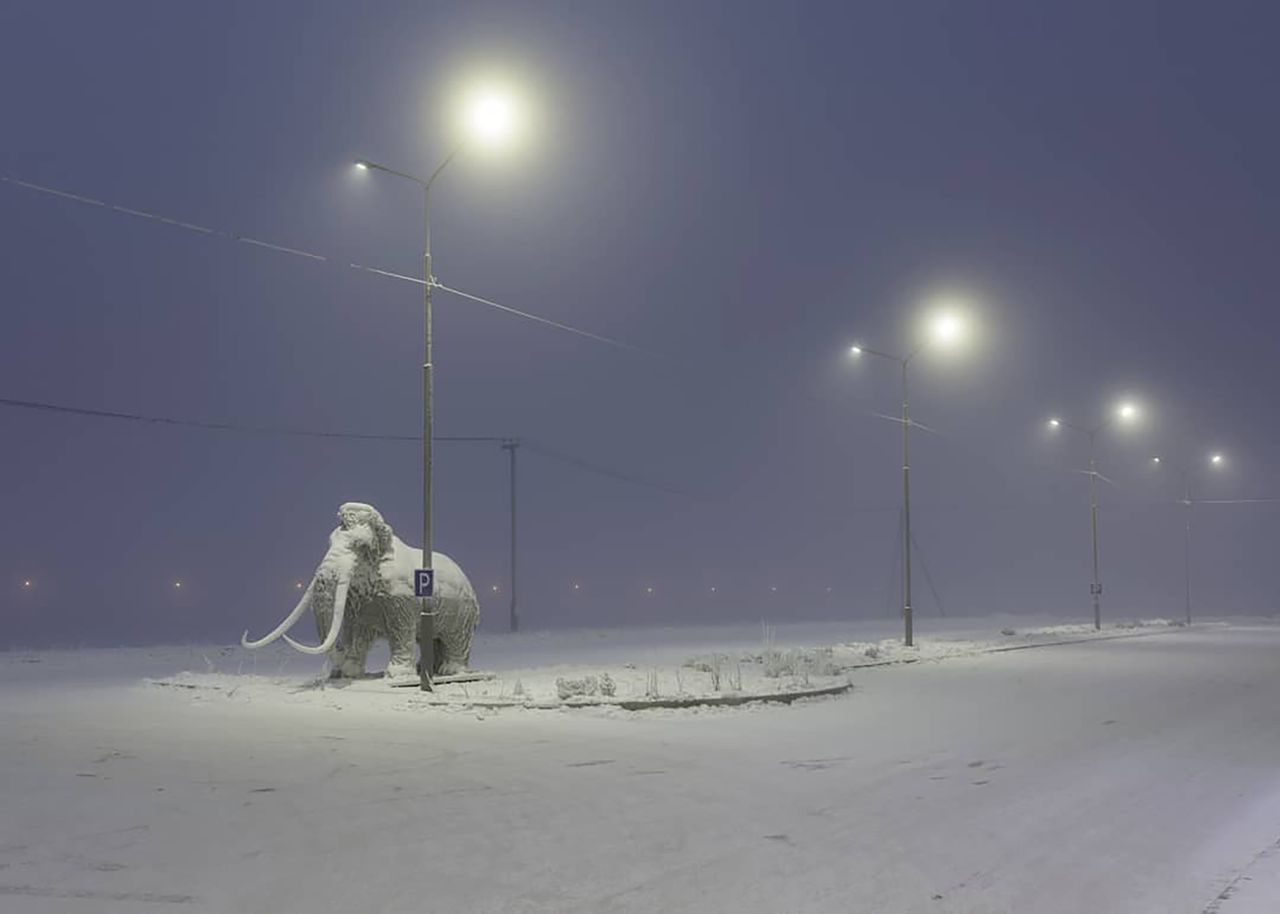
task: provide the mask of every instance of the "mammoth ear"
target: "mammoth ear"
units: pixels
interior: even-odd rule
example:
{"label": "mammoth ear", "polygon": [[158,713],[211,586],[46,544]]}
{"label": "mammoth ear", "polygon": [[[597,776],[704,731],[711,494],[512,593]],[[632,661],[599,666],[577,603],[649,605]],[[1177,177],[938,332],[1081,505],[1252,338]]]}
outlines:
{"label": "mammoth ear", "polygon": [[391,526],[380,518],[376,518],[372,525],[374,531],[378,554],[381,555],[386,555],[391,552],[393,540],[393,530]]}

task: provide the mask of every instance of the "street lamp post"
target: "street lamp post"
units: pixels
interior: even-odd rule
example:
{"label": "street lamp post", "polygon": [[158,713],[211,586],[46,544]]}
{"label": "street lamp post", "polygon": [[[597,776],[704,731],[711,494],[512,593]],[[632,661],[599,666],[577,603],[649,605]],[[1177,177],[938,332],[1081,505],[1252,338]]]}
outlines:
{"label": "street lamp post", "polygon": [[[463,144],[458,144],[425,181],[413,175],[367,160],[361,160],[356,163],[359,168],[378,171],[415,182],[423,191],[424,242],[423,269],[424,291],[424,352],[422,386],[422,532],[423,550],[422,569],[430,574],[433,570],[432,496],[433,461],[433,367],[432,360],[433,338],[432,296],[435,279],[432,270],[430,223],[430,193],[436,179],[461,151]],[[434,662],[435,619],[432,596],[424,596],[420,613],[418,636],[420,652],[419,661],[420,686],[423,691],[431,691]]]}
{"label": "street lamp post", "polygon": [[[414,182],[423,190],[424,242],[423,270],[424,292],[424,325],[422,467],[422,493],[423,569],[430,581],[433,570],[433,547],[432,524],[433,430],[432,297],[435,281],[432,269],[430,218],[431,190],[436,180],[469,142],[465,140],[458,143],[426,180],[368,160],[358,160],[355,165],[360,169],[377,171]],[[515,125],[516,115],[509,95],[489,90],[473,95],[468,107],[466,123],[471,139],[490,144],[507,139]],[[434,669],[434,598],[428,591],[423,597],[418,635],[420,651],[419,660],[420,687],[424,692],[433,690],[431,678]]]}
{"label": "street lamp post", "polygon": [[1048,423],[1051,429],[1065,428],[1086,435],[1089,441],[1090,516],[1091,524],[1092,554],[1092,581],[1090,589],[1092,604],[1095,630],[1101,630],[1100,598],[1102,591],[1100,579],[1099,542],[1097,515],[1098,504],[1097,493],[1097,482],[1098,476],[1096,454],[1096,443],[1098,435],[1117,420],[1131,421],[1137,417],[1137,408],[1131,404],[1125,403],[1119,406],[1114,413],[1101,423],[1091,428],[1082,427],[1057,418],[1050,419]]}
{"label": "street lamp post", "polygon": [[[1182,482],[1183,496],[1181,503],[1184,507],[1184,591],[1185,613],[1186,624],[1190,625],[1192,620],[1191,573],[1192,525],[1192,510],[1194,502],[1191,491],[1191,472],[1183,466],[1171,462],[1165,458],[1157,456],[1152,458],[1153,463],[1161,467],[1168,467],[1178,474]],[[1211,468],[1221,467],[1224,459],[1221,454],[1215,453],[1207,459]]]}
{"label": "street lamp post", "polygon": [[[904,640],[905,646],[914,646],[913,616],[911,549],[912,542],[910,500],[910,446],[909,431],[911,426],[909,396],[908,371],[910,364],[923,348],[917,345],[904,358],[854,344],[849,351],[852,356],[870,355],[895,363],[900,367],[901,379],[902,469],[903,514],[902,537],[903,560],[902,567],[902,585]],[[952,343],[963,333],[963,324],[958,316],[950,312],[942,312],[935,316],[930,329],[935,342]]]}
{"label": "street lamp post", "polygon": [[896,363],[901,369],[901,399],[902,450],[903,536],[902,541],[903,557],[901,586],[903,604],[904,644],[911,647],[914,643],[913,618],[911,552],[910,472],[910,448],[909,431],[911,423],[910,416],[908,373],[909,365],[919,351],[918,347],[903,358],[872,349],[855,344],[850,351],[853,356],[870,355]]}

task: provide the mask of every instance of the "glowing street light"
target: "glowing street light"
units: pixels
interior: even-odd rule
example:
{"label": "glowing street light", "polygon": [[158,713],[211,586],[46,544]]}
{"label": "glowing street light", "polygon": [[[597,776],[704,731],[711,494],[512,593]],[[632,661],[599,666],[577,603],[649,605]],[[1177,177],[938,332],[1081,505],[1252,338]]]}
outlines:
{"label": "glowing street light", "polygon": [[1086,435],[1089,440],[1090,453],[1088,474],[1090,479],[1090,506],[1092,545],[1092,563],[1093,575],[1090,591],[1092,600],[1095,630],[1101,630],[1100,596],[1102,591],[1099,568],[1099,545],[1097,519],[1097,484],[1096,441],[1098,434],[1116,422],[1128,424],[1140,419],[1141,409],[1131,401],[1123,401],[1115,406],[1111,413],[1100,424],[1088,428],[1076,425],[1055,417],[1048,420],[1048,427],[1055,431],[1064,428]]}
{"label": "glowing street light", "polygon": [[473,89],[463,105],[463,122],[467,131],[473,139],[490,147],[508,145],[520,128],[521,112],[520,106],[514,94],[506,88],[498,85],[483,85]]}
{"label": "glowing street light", "polygon": [[[424,209],[424,246],[423,269],[424,293],[424,351],[422,396],[423,410],[422,511],[423,569],[429,572],[433,566],[432,491],[433,467],[433,344],[432,293],[437,284],[433,274],[430,237],[430,193],[436,179],[463,149],[472,146],[492,148],[508,144],[520,126],[520,106],[512,93],[491,85],[475,88],[464,101],[462,122],[463,136],[435,170],[425,179],[364,159],[355,162],[355,167],[362,172],[377,171],[414,182],[422,189]],[[418,629],[420,686],[423,691],[432,691],[431,675],[434,665],[435,620],[433,597],[423,597]],[[514,627],[514,603],[512,614]]]}
{"label": "glowing street light", "polygon": [[[1183,486],[1184,497],[1181,502],[1185,506],[1184,525],[1184,592],[1186,624],[1190,625],[1192,620],[1191,575],[1192,511],[1194,501],[1191,490],[1191,472],[1183,466],[1172,462],[1160,456],[1152,457],[1152,464],[1162,468],[1167,467],[1180,476]],[[1225,459],[1221,453],[1211,453],[1204,463],[1210,469],[1217,470],[1223,466]]]}
{"label": "glowing street light", "polygon": [[33,582],[29,579],[23,581],[23,587],[29,589],[33,586]]}
{"label": "glowing street light", "polygon": [[912,594],[910,505],[909,430],[911,426],[908,390],[908,368],[913,359],[925,348],[953,348],[964,342],[969,332],[969,322],[961,311],[953,306],[935,308],[927,313],[924,323],[924,339],[903,357],[893,355],[855,343],[849,348],[850,357],[859,358],[865,354],[890,361],[900,366],[902,399],[901,422],[903,434],[903,552],[902,575],[904,643],[908,647],[914,644]]}
{"label": "glowing street light", "polygon": [[929,329],[932,340],[936,343],[947,346],[954,345],[963,340],[967,327],[965,320],[958,312],[950,310],[944,310],[933,315],[929,322]]}

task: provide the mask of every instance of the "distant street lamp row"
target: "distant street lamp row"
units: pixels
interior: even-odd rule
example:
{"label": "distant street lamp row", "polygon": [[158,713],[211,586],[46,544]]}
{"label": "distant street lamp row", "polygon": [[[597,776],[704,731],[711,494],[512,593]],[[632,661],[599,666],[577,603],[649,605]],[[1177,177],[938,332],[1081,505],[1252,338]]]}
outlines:
{"label": "distant street lamp row", "polygon": [[[893,355],[855,343],[849,348],[850,355],[855,358],[870,355],[895,363],[901,372],[902,473],[902,611],[905,644],[910,647],[914,642],[912,591],[910,473],[910,429],[912,425],[908,392],[908,367],[925,348],[954,348],[970,335],[969,322],[964,312],[956,305],[944,304],[928,310],[923,340],[904,356]],[[1051,430],[1071,430],[1086,436],[1089,442],[1089,495],[1092,547],[1092,580],[1090,589],[1095,629],[1101,629],[1101,593],[1098,525],[1097,470],[1096,447],[1098,435],[1116,423],[1130,424],[1140,419],[1141,411],[1136,403],[1123,401],[1097,425],[1081,426],[1053,416],[1047,423]],[[1186,507],[1184,557],[1185,608],[1186,622],[1190,625],[1192,612],[1191,595],[1191,474],[1181,467],[1158,456],[1151,459],[1154,465],[1171,467],[1182,475],[1184,494],[1182,504]],[[1206,466],[1219,469],[1226,459],[1219,452],[1208,455]]]}
{"label": "distant street lamp row", "polygon": [[[429,571],[433,561],[432,496],[433,470],[432,450],[433,434],[432,295],[434,284],[430,237],[430,191],[437,178],[462,150],[471,145],[493,148],[508,144],[522,127],[522,110],[514,92],[491,84],[472,92],[461,107],[461,137],[427,179],[364,159],[355,162],[358,171],[383,173],[416,183],[423,192],[424,253],[423,260],[424,304],[424,350],[422,387],[423,450],[422,471],[422,515],[423,567]],[[969,319],[963,309],[949,303],[929,310],[920,341],[904,355],[894,355],[858,344],[849,347],[852,357],[873,356],[896,364],[901,372],[902,478],[902,609],[905,645],[913,645],[913,627],[910,490],[910,409],[908,391],[908,369],[913,360],[926,348],[951,348],[963,343],[970,334]],[[1068,428],[1088,436],[1090,444],[1089,468],[1093,563],[1092,596],[1095,627],[1101,628],[1098,530],[1097,525],[1097,474],[1095,447],[1097,435],[1115,421],[1132,422],[1140,412],[1135,404],[1123,403],[1099,425],[1087,429],[1053,417],[1048,424],[1054,429]],[[423,691],[432,689],[430,677],[434,619],[431,595],[423,598],[419,631]],[[1190,477],[1184,474],[1186,496],[1187,614],[1190,620]],[[515,528],[512,519],[513,573],[509,627],[518,629],[514,582]],[[1210,458],[1213,467],[1222,464],[1221,454]],[[655,592],[649,585],[645,593]]]}
{"label": "distant street lamp row", "polygon": [[[1130,424],[1140,418],[1140,411],[1133,403],[1123,402],[1117,406],[1110,417],[1098,426],[1088,429],[1073,425],[1058,418],[1049,418],[1048,423],[1050,429],[1068,428],[1088,435],[1090,442],[1090,460],[1089,465],[1093,563],[1093,578],[1091,589],[1093,604],[1095,628],[1101,628],[1100,600],[1102,589],[1099,577],[1099,550],[1097,520],[1097,480],[1100,475],[1097,470],[1095,448],[1097,434],[1117,420]],[[1192,616],[1191,593],[1191,498],[1190,472],[1158,455],[1150,459],[1153,465],[1171,468],[1182,476],[1184,495],[1182,503],[1186,506],[1184,548],[1184,576],[1185,620],[1190,625]],[[1205,460],[1205,467],[1216,469],[1223,465],[1225,458],[1221,453],[1211,453]]]}

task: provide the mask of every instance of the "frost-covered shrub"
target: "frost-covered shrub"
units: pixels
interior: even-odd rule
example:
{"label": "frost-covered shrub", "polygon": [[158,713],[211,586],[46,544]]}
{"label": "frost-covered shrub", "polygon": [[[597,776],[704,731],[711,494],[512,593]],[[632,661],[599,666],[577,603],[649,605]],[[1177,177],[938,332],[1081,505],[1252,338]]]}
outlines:
{"label": "frost-covered shrub", "polygon": [[834,649],[828,646],[815,649],[810,659],[808,672],[817,676],[835,676],[844,671],[844,667],[837,664],[834,657]]}
{"label": "frost-covered shrub", "polygon": [[804,662],[803,656],[796,650],[779,651],[775,649],[766,655],[765,661],[764,676],[771,678],[776,678],[786,675],[791,676],[796,674]]}
{"label": "frost-covered shrub", "polygon": [[589,675],[579,679],[574,679],[558,677],[556,681],[557,696],[563,701],[575,697],[589,697],[598,695],[612,698],[616,693],[616,685],[614,681],[606,672],[597,677]]}
{"label": "frost-covered shrub", "polygon": [[699,655],[685,661],[684,667],[708,674],[710,678],[711,690],[717,692],[721,690],[724,665],[728,663],[730,658],[727,654],[719,653],[704,655]]}
{"label": "frost-covered shrub", "polygon": [[562,701],[574,697],[583,697],[597,695],[600,690],[599,682],[595,676],[587,676],[580,679],[570,679],[562,677],[557,677],[556,686],[558,696]]}

